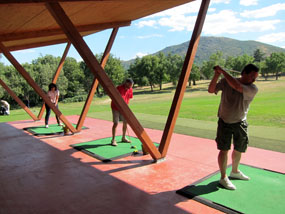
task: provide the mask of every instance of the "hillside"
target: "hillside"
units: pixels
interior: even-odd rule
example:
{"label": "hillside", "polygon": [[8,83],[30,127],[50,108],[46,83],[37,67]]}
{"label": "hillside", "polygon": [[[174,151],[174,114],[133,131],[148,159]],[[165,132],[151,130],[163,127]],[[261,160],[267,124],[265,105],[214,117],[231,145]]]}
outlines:
{"label": "hillside", "polygon": [[[268,56],[273,52],[285,52],[285,49],[263,43],[255,41],[242,41],[224,37],[201,37],[195,59],[195,63],[199,65],[203,63],[203,61],[207,61],[212,54],[218,51],[224,52],[223,53],[224,58],[227,58],[229,56],[237,56],[245,54],[249,55],[253,55],[253,54],[256,49],[260,49],[263,52]],[[183,56],[185,56],[189,43],[188,41],[181,44],[167,47],[153,54],[154,55],[159,54],[157,53],[162,52],[166,55],[170,53],[171,54],[177,54]],[[128,68],[133,61],[132,59],[128,61],[124,61],[122,62],[125,68]]]}

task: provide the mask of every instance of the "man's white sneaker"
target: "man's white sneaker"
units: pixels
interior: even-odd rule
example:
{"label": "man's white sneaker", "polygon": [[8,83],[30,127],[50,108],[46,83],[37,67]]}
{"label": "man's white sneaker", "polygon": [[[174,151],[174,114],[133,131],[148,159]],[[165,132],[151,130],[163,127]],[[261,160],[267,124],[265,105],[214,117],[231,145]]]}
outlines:
{"label": "man's white sneaker", "polygon": [[48,128],[50,126],[46,125],[45,124],[45,128]]}
{"label": "man's white sneaker", "polygon": [[243,180],[249,180],[251,179],[240,171],[237,173],[235,173],[231,172],[229,177],[231,178]]}
{"label": "man's white sneaker", "polygon": [[236,188],[234,184],[232,184],[232,183],[229,179],[228,177],[223,178],[225,179],[221,179],[219,180],[219,184],[220,184],[227,189],[231,190],[235,190]]}

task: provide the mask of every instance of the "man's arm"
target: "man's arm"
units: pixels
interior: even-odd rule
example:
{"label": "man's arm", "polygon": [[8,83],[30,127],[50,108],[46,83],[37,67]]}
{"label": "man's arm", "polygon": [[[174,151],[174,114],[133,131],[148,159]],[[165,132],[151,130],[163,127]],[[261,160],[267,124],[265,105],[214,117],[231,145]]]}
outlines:
{"label": "man's arm", "polygon": [[215,93],[216,90],[214,89],[216,89],[217,81],[220,75],[219,71],[217,70],[216,69],[213,77],[209,85],[208,90],[209,93]]}
{"label": "man's arm", "polygon": [[59,104],[58,103],[59,97],[59,91],[57,91],[56,96],[56,100],[55,105]]}
{"label": "man's arm", "polygon": [[242,85],[237,79],[233,77],[224,70],[219,66],[215,66],[214,68],[215,72],[222,73],[225,78],[227,82],[232,88],[241,93],[243,93],[243,89]]}

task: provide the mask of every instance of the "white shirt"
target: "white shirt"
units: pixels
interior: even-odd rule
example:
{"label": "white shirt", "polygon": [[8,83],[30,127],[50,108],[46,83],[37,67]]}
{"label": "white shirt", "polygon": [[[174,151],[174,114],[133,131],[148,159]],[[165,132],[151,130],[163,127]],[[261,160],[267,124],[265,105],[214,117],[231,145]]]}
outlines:
{"label": "white shirt", "polygon": [[59,97],[59,90],[55,90],[57,91],[48,91],[48,94],[47,94],[50,99],[52,103],[56,103],[57,97]]}

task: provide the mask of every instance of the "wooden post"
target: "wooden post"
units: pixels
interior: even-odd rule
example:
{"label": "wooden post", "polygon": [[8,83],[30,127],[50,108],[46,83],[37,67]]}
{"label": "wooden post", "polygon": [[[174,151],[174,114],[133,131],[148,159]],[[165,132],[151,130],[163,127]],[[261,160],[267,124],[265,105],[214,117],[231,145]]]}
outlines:
{"label": "wooden post", "polygon": [[[80,117],[76,128],[79,132],[81,130],[86,117],[92,101],[97,88],[99,83],[99,82],[94,76],[94,79],[90,90],[86,101]],[[104,69],[105,66],[109,57],[111,48],[113,44],[118,31],[118,27],[114,28],[109,39],[108,43],[106,47],[100,63],[102,68]]]}
{"label": "wooden post", "polygon": [[123,99],[120,94],[99,63],[73,24],[62,8],[59,3],[55,2],[50,2],[45,4],[47,8],[60,26],[79,53],[95,76],[99,81],[102,86],[106,91],[126,120],[142,143],[150,153],[153,159],[157,160],[157,159],[161,158],[161,155],[149,137],[128,106]]}
{"label": "wooden post", "polygon": [[5,46],[0,42],[0,49],[5,56],[28,83],[39,95],[44,101],[53,111],[59,118],[68,128],[70,131],[74,133],[77,132],[75,128],[72,125],[65,117],[56,107],[45,93],[35,82],[25,70],[21,65],[11,54]]}
{"label": "wooden post", "polygon": [[189,77],[194,60],[198,45],[202,29],[206,15],[210,1],[211,0],[202,0],[202,1],[195,25],[191,40],[188,49],[187,53],[179,80],[172,104],[166,124],[164,130],[159,149],[161,153],[162,157],[165,157],[168,149],[175,125],[181,105]]}
{"label": "wooden post", "polygon": [[4,89],[8,92],[15,101],[28,113],[34,121],[38,120],[37,118],[30,110],[22,101],[7,85],[0,79],[0,83]]}
{"label": "wooden post", "polygon": [[[70,48],[71,44],[69,41],[66,46],[65,50],[59,64],[57,69],[54,75],[52,82],[53,83],[55,84],[56,83],[62,69],[65,59]],[[38,115],[38,118],[40,121],[42,117],[45,110],[45,103],[43,103],[42,107]]]}

